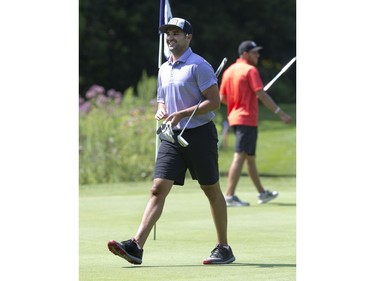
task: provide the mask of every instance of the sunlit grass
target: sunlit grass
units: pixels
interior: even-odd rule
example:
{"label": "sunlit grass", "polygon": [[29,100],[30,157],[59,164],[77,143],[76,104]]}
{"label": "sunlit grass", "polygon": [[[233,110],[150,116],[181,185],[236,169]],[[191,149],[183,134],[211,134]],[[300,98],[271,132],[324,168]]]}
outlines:
{"label": "sunlit grass", "polygon": [[[215,245],[216,237],[207,199],[195,181],[187,180],[184,187],[174,187],[167,199],[163,214],[157,224],[155,241],[152,232],[144,248],[143,265],[134,266],[109,252],[106,245],[108,240],[113,239],[122,241],[132,237],[137,229],[146,203],[148,199],[151,182],[144,182],[80,186],[80,250],[79,254],[80,266],[80,281],[103,280],[268,280],[296,280],[296,231],[295,224],[296,198],[294,177],[263,177],[263,183],[280,193],[278,198],[265,205],[257,205],[255,189],[247,178],[242,178],[237,190],[241,198],[252,203],[250,207],[228,209],[228,238],[237,260],[232,264],[224,266],[204,266],[201,261],[207,257]],[[226,178],[221,178],[222,189],[226,186]]]}

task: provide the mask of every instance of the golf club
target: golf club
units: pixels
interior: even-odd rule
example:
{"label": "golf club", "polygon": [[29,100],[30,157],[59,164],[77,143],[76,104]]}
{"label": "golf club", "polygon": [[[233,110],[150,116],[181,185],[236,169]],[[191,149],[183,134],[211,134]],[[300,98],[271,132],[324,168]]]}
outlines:
{"label": "golf club", "polygon": [[[191,119],[194,115],[202,101],[202,99],[201,99],[196,106],[194,110],[186,123],[184,127],[180,133],[177,137],[177,139],[179,143],[182,147],[186,147],[190,144],[182,137],[182,135],[185,130]],[[225,57],[222,61],[215,73],[216,77],[218,77],[227,62],[227,58]]]}
{"label": "golf club", "polygon": [[199,106],[202,101],[202,99],[200,99],[200,100],[192,113],[185,125],[183,129],[177,137],[177,139],[180,145],[184,147],[188,146],[189,144],[182,136],[183,133],[191,119],[197,110]]}
{"label": "golf club", "polygon": [[215,73],[216,77],[217,77],[217,79],[220,74],[222,70],[227,62],[227,58],[225,56],[222,61]]}
{"label": "golf club", "polygon": [[272,85],[286,70],[295,62],[296,58],[297,57],[295,57],[291,59],[288,64],[284,66],[276,76],[262,89],[265,91],[267,91]]}
{"label": "golf club", "polygon": [[173,143],[175,142],[173,136],[172,124],[171,121],[169,121],[167,122],[162,124],[157,130],[157,135],[160,135],[162,133],[167,140]]}

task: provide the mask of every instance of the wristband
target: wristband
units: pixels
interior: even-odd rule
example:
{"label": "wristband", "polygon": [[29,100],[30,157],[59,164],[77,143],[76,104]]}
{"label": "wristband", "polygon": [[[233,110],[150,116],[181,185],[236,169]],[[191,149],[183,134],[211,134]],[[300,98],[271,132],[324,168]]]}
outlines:
{"label": "wristband", "polygon": [[276,114],[277,114],[281,111],[280,107],[277,107],[275,111],[273,112]]}

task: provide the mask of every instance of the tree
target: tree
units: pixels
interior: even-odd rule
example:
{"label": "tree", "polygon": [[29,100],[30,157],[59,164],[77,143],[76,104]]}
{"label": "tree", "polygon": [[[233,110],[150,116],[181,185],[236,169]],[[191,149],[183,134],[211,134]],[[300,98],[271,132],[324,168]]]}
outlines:
{"label": "tree", "polygon": [[[80,66],[80,94],[84,94],[91,85],[96,84],[122,91],[131,86],[135,86],[142,75],[142,71],[146,71],[148,75],[157,75],[157,66],[159,39],[158,33],[159,11],[159,1],[151,0],[138,1],[110,0],[106,1],[92,0],[80,0]],[[259,68],[265,83],[272,79],[286,62],[296,55],[296,5],[295,0],[272,0],[262,1],[250,0],[222,1],[211,0],[201,1],[196,0],[184,1],[170,0],[173,15],[187,19],[192,23],[194,31],[191,48],[210,62],[215,69],[220,63],[223,57],[228,57],[228,64],[234,61],[238,56],[237,49],[240,42],[247,39],[252,39],[265,48],[261,52],[261,58]],[[284,95],[283,100],[276,100],[291,102],[295,101],[295,67],[291,67],[273,87],[283,89]]]}

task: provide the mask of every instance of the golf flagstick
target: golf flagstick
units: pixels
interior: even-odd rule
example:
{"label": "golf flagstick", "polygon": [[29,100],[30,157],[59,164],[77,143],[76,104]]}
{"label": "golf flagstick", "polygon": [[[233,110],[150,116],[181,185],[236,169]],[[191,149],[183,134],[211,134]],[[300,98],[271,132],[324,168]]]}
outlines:
{"label": "golf flagstick", "polygon": [[[159,148],[159,139],[158,135],[156,135],[155,146],[155,163],[156,161]],[[155,223],[153,228],[154,236],[154,240],[156,240],[156,223]],[[156,130],[158,129],[159,125],[159,121],[156,121]]]}
{"label": "golf flagstick", "polygon": [[[170,5],[168,0],[167,1],[163,0],[160,0],[159,19],[159,27],[165,24],[173,17]],[[160,32],[159,33],[159,40],[158,61],[158,68],[159,70],[162,64],[162,57],[163,51],[165,56],[168,54],[165,52],[170,50],[164,50],[163,45],[165,48],[166,42],[164,33]],[[158,152],[160,143],[159,142],[159,138],[157,134],[156,133],[155,140],[155,163],[157,156]],[[155,222],[153,229],[154,227],[154,240],[156,240],[156,224]],[[156,130],[157,130],[159,126],[159,122],[157,119],[156,124]]]}
{"label": "golf flagstick", "polygon": [[296,61],[296,57],[295,57],[291,59],[288,64],[284,66],[276,76],[262,89],[265,91],[267,91],[272,85],[286,70]]}

